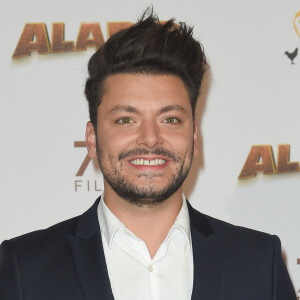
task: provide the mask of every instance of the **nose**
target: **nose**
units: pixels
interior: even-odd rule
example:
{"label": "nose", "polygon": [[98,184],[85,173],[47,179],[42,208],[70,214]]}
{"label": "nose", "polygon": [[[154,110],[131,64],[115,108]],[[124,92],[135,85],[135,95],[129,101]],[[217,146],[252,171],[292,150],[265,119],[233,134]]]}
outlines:
{"label": "nose", "polygon": [[147,148],[151,149],[158,146],[163,144],[163,139],[161,130],[159,127],[159,125],[154,122],[148,121],[150,122],[144,122],[140,127],[139,133],[136,142],[139,146],[147,147]]}

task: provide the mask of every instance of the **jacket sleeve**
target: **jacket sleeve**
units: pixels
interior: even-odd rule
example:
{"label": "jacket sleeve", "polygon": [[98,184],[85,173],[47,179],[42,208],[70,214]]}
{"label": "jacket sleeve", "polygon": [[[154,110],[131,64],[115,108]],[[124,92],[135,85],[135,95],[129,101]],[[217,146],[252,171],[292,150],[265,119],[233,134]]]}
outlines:
{"label": "jacket sleeve", "polygon": [[0,300],[23,300],[21,286],[20,273],[16,253],[13,247],[9,241],[4,241],[0,247]]}
{"label": "jacket sleeve", "polygon": [[297,300],[296,296],[295,291],[290,278],[285,264],[282,257],[281,250],[281,245],[280,240],[277,236],[273,236],[273,292],[273,300]]}

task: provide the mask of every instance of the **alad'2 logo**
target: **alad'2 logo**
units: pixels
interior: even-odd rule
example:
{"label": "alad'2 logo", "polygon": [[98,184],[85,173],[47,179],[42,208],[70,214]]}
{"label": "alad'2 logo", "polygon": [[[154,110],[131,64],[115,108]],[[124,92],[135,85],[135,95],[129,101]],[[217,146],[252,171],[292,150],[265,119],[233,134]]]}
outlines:
{"label": "alad'2 logo", "polygon": [[241,172],[238,179],[243,179],[253,177],[259,172],[263,172],[265,175],[287,173],[296,172],[300,172],[300,165],[298,161],[290,162],[290,145],[286,144],[278,145],[278,149],[277,164],[275,161],[272,146],[270,145],[254,145],[251,149]]}
{"label": "alad'2 logo", "polygon": [[[45,23],[26,23],[22,32],[15,50],[12,56],[13,59],[29,56],[32,52],[36,52],[39,54],[45,54],[87,50],[88,47],[93,47],[97,49],[104,43],[104,36],[99,22],[82,22],[79,27],[77,39],[73,41],[71,40],[65,41],[65,24],[60,22],[61,23],[52,23],[51,38],[50,40],[47,27]],[[130,26],[134,23],[125,21],[119,22],[106,22],[107,39],[108,38],[120,30]],[[165,21],[161,21],[163,24]]]}
{"label": "alad'2 logo", "polygon": [[[293,26],[299,38],[300,38],[300,11],[298,11],[294,17],[293,22]],[[297,46],[294,50],[290,51],[285,51],[285,55],[290,59],[291,63],[291,64],[295,64],[294,61],[298,54],[298,50]]]}
{"label": "alad'2 logo", "polygon": [[[36,52],[40,54],[45,54],[61,52],[78,51],[87,50],[87,47],[94,47],[97,49],[104,43],[104,39],[101,27],[99,22],[93,22],[89,23],[83,22],[80,25],[76,41],[65,41],[65,27],[64,23],[52,23],[52,31],[51,40],[49,37],[47,27],[45,23],[26,23],[22,32],[18,43],[12,57],[17,58],[28,56],[32,52]],[[123,28],[129,27],[133,23],[129,22],[107,22],[106,26],[107,32],[107,36],[109,37]]]}

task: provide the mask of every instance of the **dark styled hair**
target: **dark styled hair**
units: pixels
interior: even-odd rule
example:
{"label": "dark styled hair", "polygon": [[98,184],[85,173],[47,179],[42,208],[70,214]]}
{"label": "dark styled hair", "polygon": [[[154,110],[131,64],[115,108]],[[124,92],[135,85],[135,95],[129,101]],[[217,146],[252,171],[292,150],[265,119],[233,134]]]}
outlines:
{"label": "dark styled hair", "polygon": [[96,130],[97,118],[97,109],[101,102],[104,91],[104,86],[105,80],[108,76],[119,73],[165,74],[178,76],[182,80],[188,91],[194,117],[195,108],[206,65],[206,61],[202,45],[192,37],[193,28],[180,21],[178,25],[173,18],[165,22],[160,22],[157,16],[154,14],[152,9],[147,9],[143,14],[139,21],[130,27],[122,30],[111,36],[94,54],[91,58],[88,65],[89,77],[86,82],[85,89],[85,94],[89,104],[90,119]]}

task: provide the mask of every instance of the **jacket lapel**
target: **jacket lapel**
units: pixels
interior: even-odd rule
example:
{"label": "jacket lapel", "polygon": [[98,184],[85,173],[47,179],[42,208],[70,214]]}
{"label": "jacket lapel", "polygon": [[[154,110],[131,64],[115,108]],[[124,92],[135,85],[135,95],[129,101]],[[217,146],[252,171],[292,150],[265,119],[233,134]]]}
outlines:
{"label": "jacket lapel", "polygon": [[193,251],[194,267],[194,279],[192,296],[192,300],[214,300],[221,299],[220,291],[223,251],[217,236],[214,232],[206,217],[196,210],[192,208],[188,202],[188,206],[190,218]]}
{"label": "jacket lapel", "polygon": [[97,209],[100,199],[99,197],[91,208],[81,216],[79,222],[75,236],[69,236],[69,240],[71,248],[75,266],[79,279],[84,295],[87,300],[99,299],[100,296],[101,299],[114,300],[113,296],[107,270],[103,248],[97,213]]}

